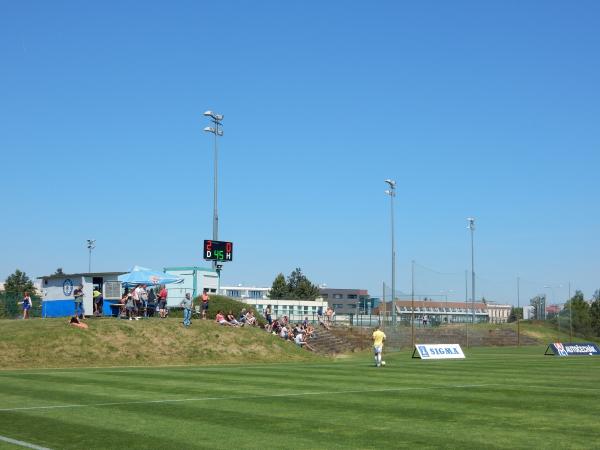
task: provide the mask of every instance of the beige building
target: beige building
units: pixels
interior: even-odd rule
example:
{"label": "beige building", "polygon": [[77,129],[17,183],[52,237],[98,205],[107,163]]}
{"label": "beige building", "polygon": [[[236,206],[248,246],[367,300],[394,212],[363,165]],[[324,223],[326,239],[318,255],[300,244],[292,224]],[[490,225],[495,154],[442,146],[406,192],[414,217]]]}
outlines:
{"label": "beige building", "polygon": [[488,303],[486,306],[490,323],[507,323],[512,309],[512,305],[502,304]]}

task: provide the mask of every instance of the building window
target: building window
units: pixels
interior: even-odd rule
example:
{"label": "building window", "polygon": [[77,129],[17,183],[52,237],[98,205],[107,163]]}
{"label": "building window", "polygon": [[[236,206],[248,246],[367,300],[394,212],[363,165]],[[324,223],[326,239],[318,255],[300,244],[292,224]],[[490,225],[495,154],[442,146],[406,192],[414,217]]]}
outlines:
{"label": "building window", "polygon": [[262,292],[260,291],[249,291],[249,297],[254,299],[258,299],[262,298]]}
{"label": "building window", "polygon": [[341,294],[333,294],[333,298],[336,299],[342,299],[343,297],[343,295]]}
{"label": "building window", "polygon": [[117,281],[106,281],[104,284],[104,298],[109,299],[121,299],[121,283]]}
{"label": "building window", "polygon": [[231,297],[240,297],[241,294],[239,290],[228,290],[227,293],[228,296]]}
{"label": "building window", "polygon": [[349,299],[356,299],[359,297],[355,294],[348,294],[347,297]]}
{"label": "building window", "polygon": [[328,298],[328,294],[326,293],[322,294],[321,293],[321,297],[324,299],[327,299]]}

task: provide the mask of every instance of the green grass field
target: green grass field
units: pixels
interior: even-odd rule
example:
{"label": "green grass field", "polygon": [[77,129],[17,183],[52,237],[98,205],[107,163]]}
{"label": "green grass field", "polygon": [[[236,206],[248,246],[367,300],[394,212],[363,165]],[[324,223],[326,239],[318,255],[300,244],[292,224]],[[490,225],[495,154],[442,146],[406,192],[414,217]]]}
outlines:
{"label": "green grass field", "polygon": [[[600,448],[600,384],[600,358],[582,357],[560,358],[543,355],[544,347],[516,348],[479,348],[468,350],[466,360],[434,361],[412,360],[408,351],[386,355],[387,367],[378,369],[372,366],[369,352],[334,361],[277,363],[211,366],[182,366],[143,368],[89,368],[0,371],[0,436],[51,449],[134,448],[167,449],[216,448],[329,448],[333,449],[366,448]],[[21,448],[1,440],[0,448]]]}

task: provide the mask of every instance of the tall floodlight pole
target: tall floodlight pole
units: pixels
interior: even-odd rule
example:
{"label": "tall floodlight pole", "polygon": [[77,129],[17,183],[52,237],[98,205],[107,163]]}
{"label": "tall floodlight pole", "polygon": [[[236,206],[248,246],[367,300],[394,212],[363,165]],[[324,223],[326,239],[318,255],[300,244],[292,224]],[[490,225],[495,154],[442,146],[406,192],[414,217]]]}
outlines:
{"label": "tall floodlight pole", "polygon": [[472,319],[473,325],[475,322],[475,310],[474,306],[475,302],[475,283],[474,260],[474,241],[475,219],[473,218],[467,218],[468,224],[468,228],[471,232],[471,262],[472,290]]}
{"label": "tall floodlight pole", "polygon": [[[204,113],[204,116],[209,117],[212,123],[212,126],[208,126],[204,128],[204,131],[214,134],[214,175],[213,221],[213,240],[218,241],[218,138],[219,136],[223,136],[222,122],[224,115],[217,114],[209,110]],[[213,261],[213,269],[217,269],[217,261]],[[220,279],[220,270],[217,270],[218,274]]]}
{"label": "tall floodlight pole", "polygon": [[87,247],[89,251],[89,258],[88,273],[91,273],[91,259],[92,251],[95,247],[95,244],[96,240],[94,239],[88,239],[87,242]]}
{"label": "tall floodlight pole", "polygon": [[396,181],[390,179],[386,179],[385,182],[389,185],[389,189],[384,192],[390,196],[391,214],[391,253],[392,261],[391,265],[392,269],[392,288],[391,286],[392,294],[392,322],[394,325],[397,321],[397,313],[394,300],[395,300],[395,250],[394,227],[394,202]]}
{"label": "tall floodlight pole", "polygon": [[415,262],[413,259],[411,262],[411,341],[411,345],[414,349],[415,342],[414,327],[414,268]]}
{"label": "tall floodlight pole", "polygon": [[517,303],[518,301],[517,310],[517,315],[516,313],[517,319],[517,344],[520,348],[520,321],[519,312],[518,312],[520,308],[520,277],[517,277]]}

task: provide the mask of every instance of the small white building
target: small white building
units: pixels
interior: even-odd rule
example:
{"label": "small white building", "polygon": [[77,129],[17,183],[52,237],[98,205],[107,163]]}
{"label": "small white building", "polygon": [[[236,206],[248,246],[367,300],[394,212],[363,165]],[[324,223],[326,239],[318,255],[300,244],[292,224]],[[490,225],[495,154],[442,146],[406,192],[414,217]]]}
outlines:
{"label": "small white building", "polygon": [[121,284],[118,280],[118,276],[126,272],[102,272],[96,273],[56,274],[39,277],[42,297],[42,317],[64,317],[74,315],[74,302],[73,291],[78,285],[83,285],[84,298],[83,303],[85,315],[93,315],[93,299],[92,295],[94,286],[100,288],[104,299],[103,314],[111,315],[110,304],[120,299],[121,293]]}
{"label": "small white building", "polygon": [[162,271],[183,278],[184,282],[180,283],[170,284],[165,285],[168,293],[167,302],[168,306],[175,306],[180,304],[186,293],[190,293],[193,299],[200,295],[205,289],[210,293],[217,293],[219,281],[218,273],[211,268],[198,267],[194,266],[185,266],[181,267],[165,267]]}
{"label": "small white building", "polygon": [[269,299],[268,295],[271,289],[267,287],[251,287],[239,285],[235,286],[221,286],[219,290],[219,294],[225,296],[240,300],[245,299]]}
{"label": "small white building", "polygon": [[488,312],[489,322],[492,323],[504,323],[508,322],[513,305],[503,304],[487,303],[486,308]]}
{"label": "small white building", "polygon": [[271,305],[272,316],[273,320],[286,316],[292,321],[300,321],[307,317],[312,321],[316,320],[318,309],[322,308],[323,313],[327,310],[328,304],[321,296],[313,301],[309,300],[298,300],[284,299],[280,300],[251,298],[240,298],[241,301],[254,307],[259,314],[264,315],[264,311],[268,305]]}

